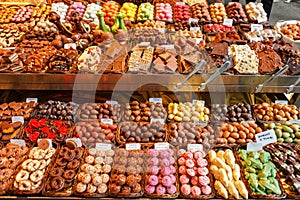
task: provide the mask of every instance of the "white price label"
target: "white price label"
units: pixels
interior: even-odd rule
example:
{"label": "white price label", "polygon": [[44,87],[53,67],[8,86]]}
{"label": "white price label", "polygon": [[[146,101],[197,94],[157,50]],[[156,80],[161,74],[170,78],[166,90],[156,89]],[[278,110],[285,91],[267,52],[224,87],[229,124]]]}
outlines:
{"label": "white price label", "polygon": [[177,5],[185,5],[185,3],[183,2],[176,2]]}
{"label": "white price label", "polygon": [[288,101],[286,100],[275,100],[275,104],[279,104],[288,105]]}
{"label": "white price label", "polygon": [[264,146],[268,144],[273,143],[277,141],[277,137],[274,130],[269,130],[267,131],[266,131],[256,134],[255,137],[257,143],[262,143],[263,147]]}
{"label": "white price label", "polygon": [[257,19],[257,22],[260,23],[265,22],[267,20],[265,18],[261,18],[261,17]]}
{"label": "white price label", "polygon": [[34,102],[37,103],[38,102],[38,98],[26,98],[26,103]]}
{"label": "white price label", "polygon": [[196,38],[196,43],[199,44],[203,39],[204,38]]}
{"label": "white price label", "polygon": [[206,127],[208,124],[208,122],[202,121],[197,121],[199,122],[194,122],[194,125],[199,125],[203,127]]}
{"label": "white price label", "polygon": [[222,3],[214,3],[215,6],[222,6],[224,4]]}
{"label": "white price label", "polygon": [[150,123],[161,122],[159,123],[164,124],[164,119],[154,118],[150,120]]}
{"label": "white price label", "polygon": [[50,139],[46,139],[42,138],[44,139],[38,139],[37,142],[38,144],[40,141],[41,140],[48,140],[49,144],[49,147],[47,148],[52,148],[52,140]]}
{"label": "white price label", "polygon": [[156,143],[154,144],[154,148],[158,150],[165,150],[169,149],[170,146],[169,143],[165,142],[160,142],[162,143]]}
{"label": "white price label", "polygon": [[141,144],[139,143],[127,143],[126,146],[126,150],[140,150],[141,148]]}
{"label": "white price label", "polygon": [[190,31],[196,31],[194,32],[200,31],[200,27],[190,27]]}
{"label": "white price label", "polygon": [[146,48],[150,46],[150,42],[141,42],[139,45],[140,48]]}
{"label": "white price label", "polygon": [[161,47],[165,48],[166,49],[174,49],[175,48],[174,45],[162,45]]}
{"label": "white price label", "polygon": [[290,120],[289,122],[294,123],[292,124],[300,123],[300,120]]}
{"label": "white price label", "polygon": [[112,149],[112,145],[111,144],[101,143],[96,143],[95,149],[96,148],[98,150],[111,150]]}
{"label": "white price label", "polygon": [[198,23],[199,20],[195,18],[189,18],[189,23],[190,25],[193,21],[194,22]]}
{"label": "white price label", "polygon": [[149,102],[153,102],[154,104],[161,103],[162,103],[162,98],[149,98]]}
{"label": "white price label", "polygon": [[157,30],[161,33],[165,33],[165,29],[163,28],[157,28]]}
{"label": "white price label", "polygon": [[260,151],[264,148],[263,147],[262,143],[261,143],[249,142],[251,143],[247,143],[247,151]]}
{"label": "white price label", "polygon": [[68,43],[64,44],[64,49],[76,49],[76,44],[74,43]]}
{"label": "white price label", "polygon": [[25,140],[19,139],[10,139],[10,143],[12,143],[16,144],[20,146],[26,146]]}
{"label": "white price label", "polygon": [[187,147],[188,150],[193,151],[203,151],[203,145],[201,144],[188,144]]}
{"label": "white price label", "polygon": [[204,106],[205,106],[205,101],[203,100],[199,100],[193,99],[192,102],[192,104],[195,104],[199,102]]}
{"label": "white price label", "polygon": [[107,100],[106,103],[112,105],[118,104],[118,102],[116,101],[111,100]]}
{"label": "white price label", "polygon": [[263,30],[263,25],[261,24],[251,24],[251,31],[256,31],[254,30],[258,31]]}
{"label": "white price label", "polygon": [[163,25],[165,25],[165,22],[163,21],[156,21],[156,24]]}
{"label": "white price label", "polygon": [[71,140],[69,141],[74,141],[77,145],[77,147],[82,147],[82,142],[80,138],[69,138],[65,140],[67,141]]}
{"label": "white price label", "polygon": [[12,119],[12,123],[17,122],[22,122],[20,123],[24,124],[24,117],[22,116],[13,116]]}
{"label": "white price label", "polygon": [[112,125],[113,124],[113,120],[108,118],[102,118],[101,121],[101,123]]}
{"label": "white price label", "polygon": [[232,19],[224,18],[223,25],[232,26],[233,24],[233,20]]}

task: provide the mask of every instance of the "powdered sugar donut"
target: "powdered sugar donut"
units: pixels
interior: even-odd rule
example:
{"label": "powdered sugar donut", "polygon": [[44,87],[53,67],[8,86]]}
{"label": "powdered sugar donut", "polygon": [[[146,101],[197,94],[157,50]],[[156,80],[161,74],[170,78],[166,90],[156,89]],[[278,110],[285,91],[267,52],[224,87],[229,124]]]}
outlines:
{"label": "powdered sugar donut", "polygon": [[199,167],[197,171],[198,173],[198,174],[202,176],[206,176],[209,172],[208,168],[204,167],[200,168]]}
{"label": "powdered sugar donut", "polygon": [[191,192],[191,187],[189,185],[185,184],[181,186],[180,190],[183,195],[189,195]]}
{"label": "powdered sugar donut", "polygon": [[201,195],[201,189],[197,186],[192,186],[191,191],[191,192],[193,196],[197,196]]}
{"label": "powdered sugar donut", "polygon": [[197,160],[197,166],[200,167],[205,167],[209,164],[208,163],[206,159],[202,159],[200,158],[198,159]]}
{"label": "powdered sugar donut", "polygon": [[186,167],[184,166],[180,166],[179,169],[179,174],[186,174]]}
{"label": "powdered sugar donut", "polygon": [[179,179],[180,179],[180,183],[182,184],[186,184],[189,183],[189,178],[185,175],[181,175]]}
{"label": "powdered sugar donut", "polygon": [[181,156],[178,160],[178,164],[181,165],[185,165],[186,159],[182,157]]}
{"label": "powdered sugar donut", "polygon": [[194,166],[195,165],[193,160],[191,159],[187,159],[185,163],[185,165],[189,168],[193,168]]}
{"label": "powdered sugar donut", "polygon": [[206,176],[200,176],[199,179],[199,183],[201,186],[208,185],[210,183],[210,179]]}
{"label": "powdered sugar donut", "polygon": [[212,190],[210,186],[209,185],[205,185],[201,187],[201,192],[206,195],[211,194]]}
{"label": "powdered sugar donut", "polygon": [[195,173],[194,169],[187,169],[187,171],[186,169],[187,173],[190,177],[194,177],[196,175],[196,171]]}

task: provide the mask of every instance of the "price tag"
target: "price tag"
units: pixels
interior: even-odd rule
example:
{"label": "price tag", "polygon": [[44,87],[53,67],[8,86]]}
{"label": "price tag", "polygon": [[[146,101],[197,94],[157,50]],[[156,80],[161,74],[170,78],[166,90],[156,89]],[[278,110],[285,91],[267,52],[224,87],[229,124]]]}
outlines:
{"label": "price tag", "polygon": [[118,104],[118,102],[116,101],[111,100],[107,100],[106,103],[112,105]]}
{"label": "price tag", "polygon": [[165,33],[165,29],[163,28],[155,28],[161,33]]}
{"label": "price tag", "polygon": [[141,144],[139,143],[129,143],[127,144],[126,145],[126,150],[140,150],[141,148]]}
{"label": "price tag", "polygon": [[20,146],[26,146],[25,140],[19,139],[10,139],[10,142],[16,144]]}
{"label": "price tag", "polygon": [[37,103],[38,102],[38,98],[26,98],[26,103],[34,102]]}
{"label": "price tag", "polygon": [[164,119],[154,118],[155,119],[151,119],[150,122],[150,123],[159,122],[162,124],[164,124]]}
{"label": "price tag", "polygon": [[98,150],[111,150],[112,149],[112,145],[111,144],[101,143],[96,143],[95,149],[96,148]]}
{"label": "price tag", "polygon": [[257,21],[259,23],[265,22],[266,21],[265,18],[258,18]]}
{"label": "price tag", "polygon": [[24,117],[22,116],[13,116],[12,119],[12,123],[17,122],[22,122],[20,123],[24,124]]}
{"label": "price tag", "polygon": [[74,43],[66,43],[68,44],[64,44],[64,49],[76,49],[76,44]]}
{"label": "price tag", "polygon": [[292,124],[299,123],[300,123],[300,120],[291,120],[288,122],[294,123]]}
{"label": "price tag", "polygon": [[197,121],[199,122],[194,122],[194,125],[199,125],[203,127],[206,127],[208,123],[209,122],[201,121]]}
{"label": "price tag", "polygon": [[279,104],[288,105],[288,101],[286,100],[275,100],[275,104]]}
{"label": "price tag", "polygon": [[177,5],[185,5],[185,3],[183,2],[176,2]]}
{"label": "price tag", "polygon": [[67,141],[71,140],[69,141],[74,141],[77,145],[77,147],[82,147],[82,142],[80,138],[69,138],[65,140]]}
{"label": "price tag", "polygon": [[175,48],[174,45],[162,45],[161,47],[165,48],[166,49],[174,49]]}
{"label": "price tag", "polygon": [[192,104],[195,104],[199,102],[204,106],[205,106],[205,101],[203,100],[199,100],[193,99],[192,102]]}
{"label": "price tag", "polygon": [[165,150],[169,149],[170,146],[169,143],[165,142],[159,142],[161,143],[156,143],[154,144],[154,148],[158,150]]}
{"label": "price tag", "polygon": [[223,25],[230,26],[234,25],[233,24],[233,20],[231,19],[225,18],[223,22]]}
{"label": "price tag", "polygon": [[193,21],[194,22],[198,23],[198,19],[193,18],[189,18],[189,23],[190,25]]}
{"label": "price tag", "polygon": [[214,3],[215,6],[222,6],[224,4],[222,3]]}
{"label": "price tag", "polygon": [[112,125],[113,124],[113,120],[108,118],[102,118],[101,121],[101,123]]}
{"label": "price tag", "polygon": [[263,25],[261,24],[251,24],[251,31],[253,31],[257,30],[258,31],[263,30]]}
{"label": "price tag", "polygon": [[190,27],[190,31],[194,31],[197,32],[195,31],[200,31],[200,27]]}
{"label": "price tag", "polygon": [[156,21],[156,24],[163,25],[165,25],[165,22],[163,21]]}
{"label": "price tag", "polygon": [[249,142],[251,143],[247,143],[247,151],[260,151],[264,148],[263,147],[262,143],[261,143]]}
{"label": "price tag", "polygon": [[149,102],[153,102],[154,104],[161,103],[162,103],[162,98],[149,98]]}
{"label": "price tag", "polygon": [[146,48],[150,46],[150,42],[141,42],[139,45],[140,48]]}
{"label": "price tag", "polygon": [[201,144],[188,144],[187,147],[188,150],[193,151],[203,151],[203,145]]}
{"label": "price tag", "polygon": [[203,39],[204,38],[196,38],[196,43],[199,44]]}
{"label": "price tag", "polygon": [[[43,140],[48,140],[49,144],[49,147],[47,148],[52,148],[52,140],[50,139],[45,139]],[[37,143],[41,142],[39,141],[44,139],[42,139],[38,139],[37,142]]]}
{"label": "price tag", "polygon": [[265,131],[255,135],[255,136],[257,143],[262,143],[263,147],[264,146],[266,145],[277,141],[277,137],[274,130],[267,130],[269,131]]}

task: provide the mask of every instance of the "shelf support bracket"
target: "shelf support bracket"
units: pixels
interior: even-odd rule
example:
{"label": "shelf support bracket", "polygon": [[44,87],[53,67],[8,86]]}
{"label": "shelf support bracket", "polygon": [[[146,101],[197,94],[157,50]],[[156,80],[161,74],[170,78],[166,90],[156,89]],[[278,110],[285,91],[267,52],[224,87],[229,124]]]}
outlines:
{"label": "shelf support bracket", "polygon": [[293,88],[298,85],[300,81],[300,76],[295,82],[294,84],[290,85],[288,89],[286,91],[287,94],[293,93],[291,92],[295,89]]}

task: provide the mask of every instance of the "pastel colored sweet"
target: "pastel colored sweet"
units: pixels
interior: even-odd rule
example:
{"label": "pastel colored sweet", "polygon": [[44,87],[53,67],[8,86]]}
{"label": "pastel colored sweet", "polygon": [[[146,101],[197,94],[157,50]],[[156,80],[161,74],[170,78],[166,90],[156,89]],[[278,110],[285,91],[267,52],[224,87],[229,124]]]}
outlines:
{"label": "pastel colored sweet", "polygon": [[197,166],[200,167],[205,167],[209,164],[208,163],[206,159],[202,159],[200,158],[198,159],[197,160]]}
{"label": "pastel colored sweet", "polygon": [[185,154],[186,150],[184,149],[180,149],[177,153],[179,157],[180,157]]}
{"label": "pastel colored sweet", "polygon": [[168,167],[170,164],[168,159],[166,158],[162,159],[161,159],[159,163],[161,167]]}
{"label": "pastel colored sweet", "polygon": [[197,186],[192,186],[191,191],[191,192],[193,196],[197,196],[201,195],[201,189]]}
{"label": "pastel colored sweet", "polygon": [[170,177],[172,184],[175,184],[176,182],[176,177],[173,175],[168,176]]}
{"label": "pastel colored sweet", "polygon": [[149,177],[148,175],[148,180],[147,181],[150,185],[155,186],[158,184],[158,177],[154,175],[150,175]]}
{"label": "pastel colored sweet", "polygon": [[193,159],[193,153],[188,151],[189,152],[185,152],[183,156],[185,159]]}
{"label": "pastel colored sweet", "polygon": [[159,168],[157,166],[153,165],[154,166],[149,166],[147,170],[147,173],[151,175],[157,175],[159,172]]}
{"label": "pastel colored sweet", "polygon": [[182,184],[186,184],[189,183],[189,178],[185,175],[181,175],[179,179],[180,179],[180,183]]}
{"label": "pastel colored sweet", "polygon": [[194,177],[196,174],[195,170],[193,169],[187,169],[187,173],[190,177]]}
{"label": "pastel colored sweet", "polygon": [[166,188],[164,186],[160,185],[159,184],[156,188],[156,193],[162,195],[160,194],[165,194],[166,192]]}
{"label": "pastel colored sweet", "polygon": [[160,172],[162,174],[160,175],[167,176],[171,174],[171,171],[169,167],[163,167]]}
{"label": "pastel colored sweet", "polygon": [[196,151],[194,154],[195,159],[202,158],[206,157],[205,156],[205,152],[203,151]]}
{"label": "pastel colored sweet", "polygon": [[204,176],[208,174],[209,172],[208,168],[204,167],[200,168],[199,167],[197,171],[199,175]]}
{"label": "pastel colored sweet", "polygon": [[186,159],[182,157],[181,156],[178,160],[178,164],[181,165],[185,165]]}
{"label": "pastel colored sweet", "polygon": [[159,162],[159,159],[157,157],[153,157],[148,159],[148,164],[151,165],[157,166]]}
{"label": "pastel colored sweet", "polygon": [[170,185],[172,186],[167,187],[167,192],[168,194],[172,194],[176,193],[176,186],[174,185]]}
{"label": "pastel colored sweet", "polygon": [[189,185],[185,184],[181,186],[180,190],[183,195],[189,195],[191,192],[191,187]]}
{"label": "pastel colored sweet", "polygon": [[190,182],[192,183],[190,184],[197,186],[199,181],[199,180],[198,176],[194,176],[195,177],[192,177]]}
{"label": "pastel colored sweet", "polygon": [[169,160],[170,165],[173,165],[175,163],[175,159],[172,157],[170,157]]}
{"label": "pastel colored sweet", "polygon": [[210,179],[206,176],[199,176],[199,183],[201,186],[208,185],[210,183]]}
{"label": "pastel colored sweet", "polygon": [[169,149],[167,150],[169,154],[169,157],[172,157],[174,154],[174,150],[173,149]]}
{"label": "pastel colored sweet", "polygon": [[166,187],[168,187],[172,185],[173,184],[171,178],[168,176],[164,176],[162,179],[162,185]]}
{"label": "pastel colored sweet", "polygon": [[158,157],[159,155],[159,151],[155,149],[149,149],[148,151],[148,155],[152,157]]}
{"label": "pastel colored sweet", "polygon": [[194,166],[195,165],[193,160],[191,159],[187,159],[185,165],[189,168],[193,168]]}
{"label": "pastel colored sweet", "polygon": [[206,195],[211,194],[212,190],[212,189],[209,185],[205,185],[201,187],[201,192]]}
{"label": "pastel colored sweet", "polygon": [[172,165],[169,166],[170,172],[171,174],[175,174],[176,172],[176,168]]}
{"label": "pastel colored sweet", "polygon": [[155,191],[155,186],[147,185],[146,184],[145,190],[147,194],[153,194]]}
{"label": "pastel colored sweet", "polygon": [[179,174],[181,174],[185,175],[186,173],[186,167],[184,166],[180,166],[179,169]]}
{"label": "pastel colored sweet", "polygon": [[166,150],[161,150],[159,153],[159,157],[162,158],[168,158],[169,156],[169,152]]}

